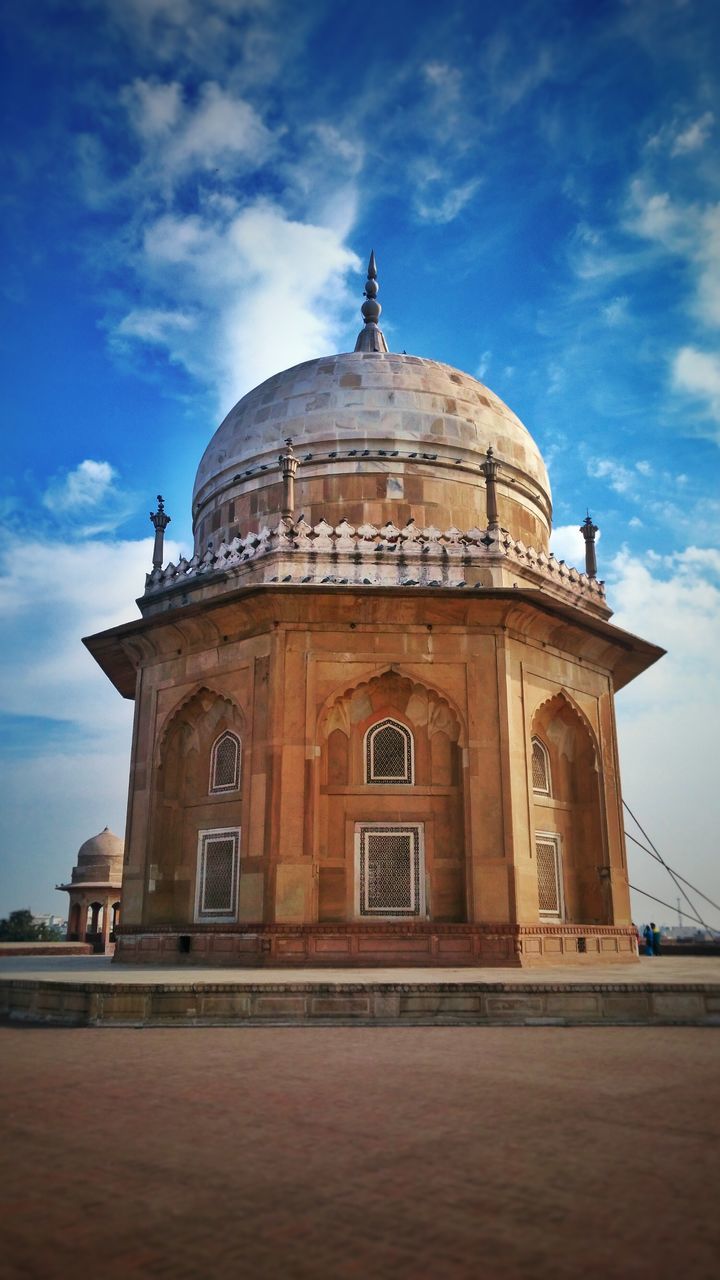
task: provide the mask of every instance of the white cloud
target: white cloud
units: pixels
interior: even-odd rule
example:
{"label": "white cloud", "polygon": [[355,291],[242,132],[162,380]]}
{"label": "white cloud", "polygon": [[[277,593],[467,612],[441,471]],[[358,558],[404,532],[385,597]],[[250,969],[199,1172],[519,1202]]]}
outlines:
{"label": "white cloud", "polygon": [[44,494],[42,500],[44,505],[51,511],[64,513],[97,506],[106,499],[116,477],[115,469],[108,462],[86,459],[73,470],[67,472],[52,482]]}
{"label": "white cloud", "polygon": [[614,491],[620,494],[625,494],[633,488],[636,478],[631,469],[613,459],[591,458],[588,462],[587,469],[590,476],[601,479],[606,479]]}
{"label": "white cloud", "polygon": [[456,104],[461,97],[463,74],[455,67],[445,62],[437,61],[432,61],[425,64],[422,68],[422,74],[434,93],[436,103],[442,103],[446,109]]}
{"label": "white cloud", "polygon": [[171,345],[175,337],[195,330],[198,318],[183,312],[146,308],[140,308],[129,312],[114,329],[113,339],[136,339],[146,342],[163,345]]}
{"label": "white cloud", "polygon": [[628,227],[636,234],[658,242],[671,251],[677,251],[685,246],[688,227],[684,210],[673,202],[668,192],[660,192],[650,189],[645,178],[637,177],[630,184]]}
{"label": "white cloud", "polygon": [[[60,910],[61,897],[52,890],[55,883],[67,880],[80,842],[108,825],[123,836],[128,783],[132,703],[121,697],[83,645],[81,637],[139,617],[134,599],[141,594],[152,557],[152,539],[73,542],[39,540],[0,532],[0,615],[3,619],[4,664],[13,677],[3,682],[0,709],[4,716],[21,718],[21,728],[4,726],[3,774],[5,799],[1,837],[3,868],[1,914],[26,904],[41,910]],[[182,548],[171,541],[166,544],[166,559],[178,560]],[[13,730],[28,739],[23,750],[14,751]]]}
{"label": "white cloud", "polygon": [[671,149],[673,155],[683,154],[697,150],[704,145],[712,129],[714,121],[714,116],[712,112],[708,111],[676,134]]}
{"label": "white cloud", "polygon": [[702,322],[714,327],[720,326],[720,204],[681,203],[673,201],[668,193],[653,191],[646,180],[638,178],[631,185],[629,213],[626,227],[637,235],[645,238],[669,254],[687,262],[695,290],[692,306],[695,315]]}
{"label": "white cloud", "polygon": [[705,411],[720,424],[720,356],[712,353],[703,352],[688,346],[680,349],[673,360],[672,369],[672,379],[674,388],[704,402]]}
{"label": "white cloud", "polygon": [[[713,898],[720,899],[720,864],[717,859],[715,835],[720,819],[716,773],[715,722],[710,710],[720,694],[720,650],[716,642],[720,627],[720,586],[714,576],[720,571],[720,551],[692,546],[652,563],[621,553],[614,561],[608,577],[608,598],[616,611],[613,623],[667,648],[667,655],[618,695],[618,715],[624,796],[669,863]],[[631,880],[672,903],[676,895],[667,876],[646,855],[629,847]],[[637,911],[645,919],[650,908],[639,901]],[[720,925],[716,912],[712,924]]]}
{"label": "white cloud", "polygon": [[[578,525],[555,526],[551,532],[550,543],[551,550],[558,560],[563,560],[568,564],[584,572],[585,566],[585,541]],[[595,541],[600,542],[601,532],[599,530]]]}
{"label": "white cloud", "polygon": [[[81,644],[81,636],[139,617],[134,601],[144,590],[144,579],[152,560],[152,539],[66,542],[56,538],[51,543],[5,532],[0,537],[0,613],[3,617],[4,660],[14,677],[5,683],[0,710],[16,715],[46,716],[70,722],[95,735],[101,727],[126,720],[119,710],[122,701]],[[181,552],[177,544],[170,542],[166,544],[166,560],[176,560]]]}
{"label": "white cloud", "polygon": [[251,104],[211,81],[201,86],[196,102],[183,101],[181,86],[175,82],[165,83],[136,80],[123,94],[131,122],[144,148],[141,164],[142,181],[146,184],[161,179],[175,182],[191,171],[207,172],[221,167],[232,172],[261,165],[270,155],[275,145],[275,138]]}
{"label": "white cloud", "polygon": [[351,305],[346,284],[347,273],[360,270],[360,261],[343,243],[346,228],[316,225],[291,219],[282,209],[264,200],[238,210],[231,200],[209,205],[201,214],[182,216],[167,213],[148,226],[145,234],[143,268],[158,292],[173,300],[175,307],[130,312],[117,324],[113,338],[149,340],[166,348],[169,358],[183,364],[193,375],[219,389],[220,408],[227,410],[242,394],[279,369],[337,349],[340,305]]}
{"label": "white cloud", "polygon": [[136,79],[122,94],[132,123],[137,133],[147,139],[154,139],[167,133],[169,129],[177,123],[182,111],[182,88],[178,82],[158,83]]}
{"label": "white cloud", "polygon": [[481,179],[476,178],[449,189],[440,181],[435,185],[435,190],[431,193],[425,191],[416,198],[416,211],[420,219],[425,222],[444,225],[454,220],[472,199],[481,184]]}
{"label": "white cloud", "polygon": [[628,308],[628,298],[625,296],[617,296],[612,299],[602,307],[602,314],[605,321],[610,327],[615,327],[625,322],[627,318]]}

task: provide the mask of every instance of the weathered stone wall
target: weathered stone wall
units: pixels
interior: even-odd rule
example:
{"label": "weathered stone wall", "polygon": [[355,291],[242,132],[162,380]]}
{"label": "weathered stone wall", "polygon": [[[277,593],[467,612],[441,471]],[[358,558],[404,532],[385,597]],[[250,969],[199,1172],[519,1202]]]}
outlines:
{"label": "weathered stone wall", "polygon": [[[611,680],[607,665],[598,664],[596,639],[579,627],[550,625],[527,599],[502,605],[490,599],[354,597],[308,591],[292,598],[265,591],[260,599],[217,604],[211,616],[160,618],[145,636],[138,696],[124,890],[124,924],[191,926],[199,830],[209,827],[241,827],[239,923],[302,925],[353,919],[354,832],[361,820],[424,823],[429,919],[439,922],[531,923],[539,918],[534,832],[540,826],[562,836],[566,921],[589,925],[628,924],[629,906],[619,813]],[[412,729],[416,750],[416,784],[402,788],[365,784],[362,753],[365,732],[374,720],[393,715]],[[242,780],[237,795],[208,796],[208,761],[214,735],[229,726],[242,738]],[[533,796],[530,778],[531,736],[540,729],[553,755],[557,793],[549,803]]]}

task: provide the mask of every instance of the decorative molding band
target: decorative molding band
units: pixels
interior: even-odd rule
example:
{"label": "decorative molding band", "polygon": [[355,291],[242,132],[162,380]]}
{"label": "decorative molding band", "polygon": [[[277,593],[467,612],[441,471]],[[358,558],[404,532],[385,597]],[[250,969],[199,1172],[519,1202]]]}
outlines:
{"label": "decorative molding band", "polygon": [[356,528],[344,520],[336,527],[323,520],[311,527],[305,520],[282,519],[275,525],[220,544],[216,549],[209,543],[206,552],[154,570],[146,577],[145,600],[169,589],[184,587],[220,575],[234,579],[249,576],[258,581],[367,586],[480,587],[491,583],[477,581],[476,574],[484,568],[508,571],[540,589],[554,588],[559,595],[583,600],[607,613],[604,582],[584,574],[551,555],[527,546],[502,529],[440,530],[434,527],[420,528],[412,521],[401,530],[391,523],[378,527],[367,523]]}

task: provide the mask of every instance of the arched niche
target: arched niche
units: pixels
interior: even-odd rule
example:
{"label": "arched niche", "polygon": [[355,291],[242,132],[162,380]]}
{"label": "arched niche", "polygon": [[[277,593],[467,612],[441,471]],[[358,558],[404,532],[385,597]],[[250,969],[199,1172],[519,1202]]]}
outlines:
{"label": "arched niche", "polygon": [[[365,823],[414,824],[422,828],[428,916],[441,922],[466,920],[462,727],[458,714],[444,694],[391,668],[340,689],[326,704],[319,716],[317,737],[320,753],[316,806],[319,871],[319,920],[328,922],[353,918],[354,842]],[[390,724],[406,742],[411,768],[405,777],[373,777],[368,768],[368,746],[376,729]]]}
{"label": "arched niche", "polygon": [[[611,924],[610,907],[605,894],[602,870],[609,864],[605,842],[599,767],[599,752],[594,732],[579,707],[569,695],[562,690],[537,708],[532,721],[529,784],[532,793],[535,836],[533,854],[537,862],[540,916],[584,924]],[[545,757],[547,772],[547,790],[533,784],[538,780],[537,760],[532,757],[533,743],[538,743]],[[554,860],[558,880],[556,913],[552,908],[551,871]]]}
{"label": "arched niche", "polygon": [[[232,699],[204,685],[189,694],[169,716],[157,743],[152,800],[153,807],[148,861],[150,890],[146,896],[146,923],[188,923],[192,920],[197,868],[199,832],[242,826],[242,792],[240,754],[244,728],[243,712]],[[213,787],[213,762],[218,743],[229,738],[238,745],[238,786],[219,789]]]}

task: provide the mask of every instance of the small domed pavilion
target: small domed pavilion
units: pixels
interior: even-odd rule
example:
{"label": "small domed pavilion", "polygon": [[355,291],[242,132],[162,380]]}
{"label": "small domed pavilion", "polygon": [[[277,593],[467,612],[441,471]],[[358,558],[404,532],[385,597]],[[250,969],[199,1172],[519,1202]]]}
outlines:
{"label": "small domed pavilion", "polygon": [[106,827],[102,832],[87,840],[80,847],[70,883],[57,885],[56,889],[69,893],[67,941],[91,942],[95,951],[104,953],[115,940],[115,932],[120,920],[121,893],[123,866],[123,841]]}
{"label": "small domed pavilion", "polygon": [[121,694],[136,701],[123,906],[116,960],[258,965],[505,965],[633,959],[636,949],[630,914],[613,695],[661,656],[662,650],[615,627],[595,563],[595,525],[585,519],[586,571],[569,567],[549,552],[552,506],[546,466],[529,431],[493,391],[466,373],[429,359],[389,352],[381,330],[374,254],[365,287],[364,324],[353,352],[314,359],[276,374],[243,397],[220,425],[200,460],[193,496],[194,554],[176,564],[163,561],[163,536],[169,520],[161,502],[151,517],[157,538],[138,620],[84,641]]}

